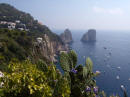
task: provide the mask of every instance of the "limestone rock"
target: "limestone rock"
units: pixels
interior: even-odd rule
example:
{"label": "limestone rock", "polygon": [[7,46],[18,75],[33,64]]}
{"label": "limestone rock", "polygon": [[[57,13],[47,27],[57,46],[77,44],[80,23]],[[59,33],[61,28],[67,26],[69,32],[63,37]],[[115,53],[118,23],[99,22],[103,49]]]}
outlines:
{"label": "limestone rock", "polygon": [[68,47],[64,44],[59,43],[61,42],[51,41],[49,37],[47,37],[49,36],[45,34],[44,36],[40,37],[37,38],[35,44],[34,42],[33,51],[33,57],[35,57],[35,60],[40,59],[45,59],[52,62],[56,62],[57,61],[55,57],[57,57],[55,56],[61,52],[59,51],[68,51]]}
{"label": "limestone rock", "polygon": [[92,29],[91,29],[89,30],[88,31],[88,32],[84,34],[82,38],[81,39],[82,42],[92,42],[96,41],[96,30]]}
{"label": "limestone rock", "polygon": [[73,41],[71,31],[68,29],[67,28],[64,32],[64,34],[63,32],[60,36],[63,42],[69,44],[67,43],[71,43]]}

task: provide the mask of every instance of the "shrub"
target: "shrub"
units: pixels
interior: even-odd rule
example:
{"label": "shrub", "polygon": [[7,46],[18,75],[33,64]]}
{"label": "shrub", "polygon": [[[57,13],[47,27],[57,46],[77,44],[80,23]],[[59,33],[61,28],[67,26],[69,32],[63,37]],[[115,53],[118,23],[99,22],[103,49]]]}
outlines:
{"label": "shrub", "polygon": [[32,64],[28,61],[21,63],[10,63],[8,67],[8,73],[4,73],[4,77],[0,80],[4,83],[4,85],[2,89],[4,95],[2,96],[5,97],[51,97],[52,95],[51,87],[47,84],[47,78],[45,74],[43,73],[45,72],[40,71],[35,67],[37,66]]}
{"label": "shrub", "polygon": [[[85,66],[81,65],[77,65],[77,56],[75,52],[74,51],[70,51],[67,55],[67,53],[62,53],[60,57],[60,64],[63,70],[64,70],[64,74],[61,74],[60,72],[53,63],[51,64],[47,64],[42,60],[40,60],[36,63],[38,64],[33,64],[29,61],[27,60],[23,62],[19,62],[19,60],[15,59],[12,60],[8,66],[7,72],[4,72],[4,76],[2,77],[0,77],[0,97],[106,97],[106,93],[105,95],[104,91],[100,91],[98,86],[96,86],[96,82],[93,78],[100,74],[98,73],[100,72],[93,73],[93,64],[90,58],[88,58],[87,57]],[[128,97],[127,96],[125,89],[124,87],[124,97]],[[4,58],[2,55],[0,58],[4,60]],[[109,96],[112,97],[120,97],[116,95],[117,96]]]}

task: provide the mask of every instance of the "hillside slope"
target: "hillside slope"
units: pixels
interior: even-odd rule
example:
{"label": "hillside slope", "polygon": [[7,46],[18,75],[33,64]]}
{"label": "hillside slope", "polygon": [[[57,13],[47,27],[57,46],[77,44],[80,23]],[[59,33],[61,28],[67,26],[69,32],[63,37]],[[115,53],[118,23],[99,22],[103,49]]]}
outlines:
{"label": "hillside slope", "polygon": [[[0,52],[0,55],[7,57],[8,60],[15,57],[21,60],[22,59],[18,57],[22,57],[23,60],[25,58],[23,57],[28,57],[32,56],[36,58],[34,59],[45,59],[51,62],[54,62],[55,60],[55,55],[59,53],[61,51],[67,50],[67,46],[64,44],[59,36],[51,31],[47,26],[41,24],[30,15],[30,14],[20,11],[12,6],[8,4],[0,4],[0,37],[0,45],[6,44],[6,46],[3,47],[8,49],[4,51],[7,53],[7,56],[3,55],[3,52]],[[15,51],[10,51],[10,49],[8,47],[9,44],[11,48],[11,50],[15,49],[13,45],[15,45],[17,48],[16,52]],[[38,39],[41,39],[41,42],[39,43]],[[25,43],[22,44],[23,40]],[[23,33],[26,33],[24,36]],[[4,39],[4,43],[2,42]],[[17,51],[19,52],[17,55]],[[18,55],[21,54],[23,55]],[[25,38],[25,42],[24,40]],[[6,43],[5,42],[6,40]]]}

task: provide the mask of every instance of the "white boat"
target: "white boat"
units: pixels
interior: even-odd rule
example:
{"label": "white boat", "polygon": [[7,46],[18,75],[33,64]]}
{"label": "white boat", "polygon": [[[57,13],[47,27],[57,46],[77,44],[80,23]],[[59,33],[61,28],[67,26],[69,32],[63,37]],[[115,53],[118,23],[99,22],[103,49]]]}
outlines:
{"label": "white boat", "polygon": [[117,69],[121,69],[121,67],[117,67]]}
{"label": "white boat", "polygon": [[119,80],[121,78],[118,76],[116,76],[116,79]]}

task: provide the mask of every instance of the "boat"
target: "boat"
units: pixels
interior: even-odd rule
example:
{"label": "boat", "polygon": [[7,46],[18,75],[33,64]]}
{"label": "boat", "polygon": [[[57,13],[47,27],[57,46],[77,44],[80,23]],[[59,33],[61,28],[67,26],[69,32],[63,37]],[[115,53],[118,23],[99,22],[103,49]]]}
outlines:
{"label": "boat", "polygon": [[116,79],[119,80],[121,78],[118,76],[116,76]]}
{"label": "boat", "polygon": [[121,69],[121,67],[117,67],[117,69]]}

